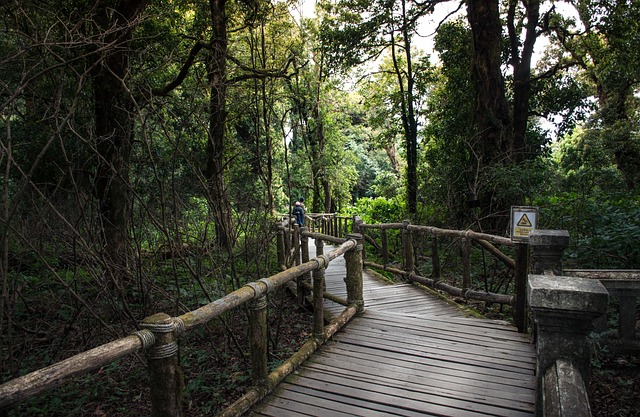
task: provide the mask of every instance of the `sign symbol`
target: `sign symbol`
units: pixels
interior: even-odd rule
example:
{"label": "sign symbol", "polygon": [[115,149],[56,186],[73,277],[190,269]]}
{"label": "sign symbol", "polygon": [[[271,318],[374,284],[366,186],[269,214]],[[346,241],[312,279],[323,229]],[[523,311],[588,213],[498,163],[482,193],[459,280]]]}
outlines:
{"label": "sign symbol", "polygon": [[531,228],[532,226],[532,224],[528,217],[526,213],[525,214],[524,213],[519,221],[518,220],[517,226],[522,227],[526,227]]}

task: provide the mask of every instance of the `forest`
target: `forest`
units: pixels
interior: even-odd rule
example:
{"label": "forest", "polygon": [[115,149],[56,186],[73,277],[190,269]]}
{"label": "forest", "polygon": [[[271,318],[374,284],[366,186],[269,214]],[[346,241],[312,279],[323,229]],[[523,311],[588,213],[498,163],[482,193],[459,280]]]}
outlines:
{"label": "forest", "polygon": [[[249,281],[275,274],[274,224],[303,196],[307,212],[358,215],[369,223],[398,221],[508,236],[511,206],[534,206],[540,209],[539,228],[568,230],[572,238],[565,264],[582,268],[640,269],[640,0],[261,0],[2,0],[0,8],[0,383],[132,331],[145,316],[161,311],[175,315],[211,301]],[[131,371],[132,363],[104,370],[74,386],[20,406],[15,415],[94,415],[143,413],[144,371]],[[195,336],[197,348],[183,358],[198,369],[224,362],[226,371],[193,377],[186,388],[189,415],[203,415],[219,409],[248,379],[238,370],[245,361],[233,328],[243,320],[242,312]],[[287,327],[290,339],[306,336],[301,329]],[[270,301],[278,312],[287,301],[275,298]],[[110,380],[109,394],[98,381]],[[285,338],[284,329],[271,342]]]}

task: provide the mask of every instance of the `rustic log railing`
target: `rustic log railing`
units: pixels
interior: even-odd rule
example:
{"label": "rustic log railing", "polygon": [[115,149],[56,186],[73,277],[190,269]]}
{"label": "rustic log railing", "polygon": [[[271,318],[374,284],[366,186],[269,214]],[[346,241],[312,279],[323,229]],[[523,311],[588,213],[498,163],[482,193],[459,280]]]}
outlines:
{"label": "rustic log railing", "polygon": [[352,225],[353,217],[341,216],[334,213],[308,213],[306,217],[309,223],[307,226],[310,233],[318,233],[330,236],[335,238],[339,238],[345,236],[352,231]]}
{"label": "rustic log railing", "polygon": [[[461,231],[425,226],[413,225],[409,222],[384,224],[366,224],[356,218],[354,222],[354,230],[362,234],[365,240],[379,250],[383,260],[383,265],[366,260],[366,250],[364,265],[370,267],[389,272],[434,289],[443,291],[453,296],[474,300],[507,305],[512,307],[513,320],[520,332],[526,331],[526,281],[528,270],[528,243],[514,242],[508,238],[481,233],[469,230]],[[493,255],[510,269],[514,270],[515,282],[514,294],[500,294],[472,289],[470,261],[471,263],[470,250],[472,241]],[[438,244],[439,237],[451,237],[460,239],[462,263],[462,288],[443,281]],[[416,274],[414,240],[416,235],[431,238],[432,277],[426,277]],[[391,255],[389,249],[388,230],[400,230],[403,270],[390,265]],[[514,247],[515,260],[498,249],[495,245]],[[380,230],[380,244],[371,235],[365,231]]]}
{"label": "rustic log railing", "polygon": [[[146,352],[149,376],[152,417],[172,417],[182,415],[182,390],[185,385],[177,354],[178,348],[177,340],[181,334],[202,325],[239,306],[248,303],[253,385],[246,394],[219,415],[224,416],[240,415],[270,392],[284,377],[290,373],[357,313],[363,310],[361,236],[353,234],[339,241],[340,246],[327,254],[319,253],[317,257],[297,264],[270,277],[249,283],[237,290],[211,303],[177,317],[172,317],[162,312],[143,319],[140,330],[130,335],[79,354],[47,367],[9,381],[0,386],[0,410],[39,394],[46,390],[63,385],[73,378],[90,372],[140,350]],[[269,374],[267,365],[266,310],[266,295],[280,286],[313,273],[314,302],[314,316],[313,335],[300,350]],[[324,271],[330,262],[341,255],[345,255],[347,272],[345,280],[348,295],[344,311],[325,326],[322,304]],[[279,240],[278,247],[285,248],[285,242]],[[296,236],[300,232],[294,227]]]}

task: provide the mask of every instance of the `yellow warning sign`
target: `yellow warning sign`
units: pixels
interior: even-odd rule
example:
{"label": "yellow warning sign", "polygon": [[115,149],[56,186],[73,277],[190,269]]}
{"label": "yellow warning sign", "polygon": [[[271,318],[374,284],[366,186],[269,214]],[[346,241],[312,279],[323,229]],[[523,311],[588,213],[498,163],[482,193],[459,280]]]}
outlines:
{"label": "yellow warning sign", "polygon": [[538,207],[529,207],[513,206],[511,209],[511,240],[527,241],[530,233],[537,228],[538,211]]}
{"label": "yellow warning sign", "polygon": [[524,213],[519,221],[518,220],[517,226],[522,227],[532,228],[532,224],[528,217],[526,213]]}

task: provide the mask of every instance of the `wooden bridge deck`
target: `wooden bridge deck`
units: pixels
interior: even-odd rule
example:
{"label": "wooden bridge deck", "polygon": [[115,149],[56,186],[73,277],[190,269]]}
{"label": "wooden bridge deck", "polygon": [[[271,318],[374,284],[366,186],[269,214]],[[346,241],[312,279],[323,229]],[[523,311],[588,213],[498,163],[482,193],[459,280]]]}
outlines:
{"label": "wooden bridge deck", "polygon": [[[481,416],[497,416],[514,417],[534,415],[535,388],[535,352],[530,342],[513,327],[497,321],[467,317],[457,308],[409,284],[391,285],[365,273],[365,312],[352,320],[294,374],[285,379],[275,391],[247,414],[254,416]],[[345,274],[344,259],[333,260],[326,272],[327,290],[340,295],[345,295],[343,279]],[[343,307],[327,302],[327,308],[338,313]]]}

